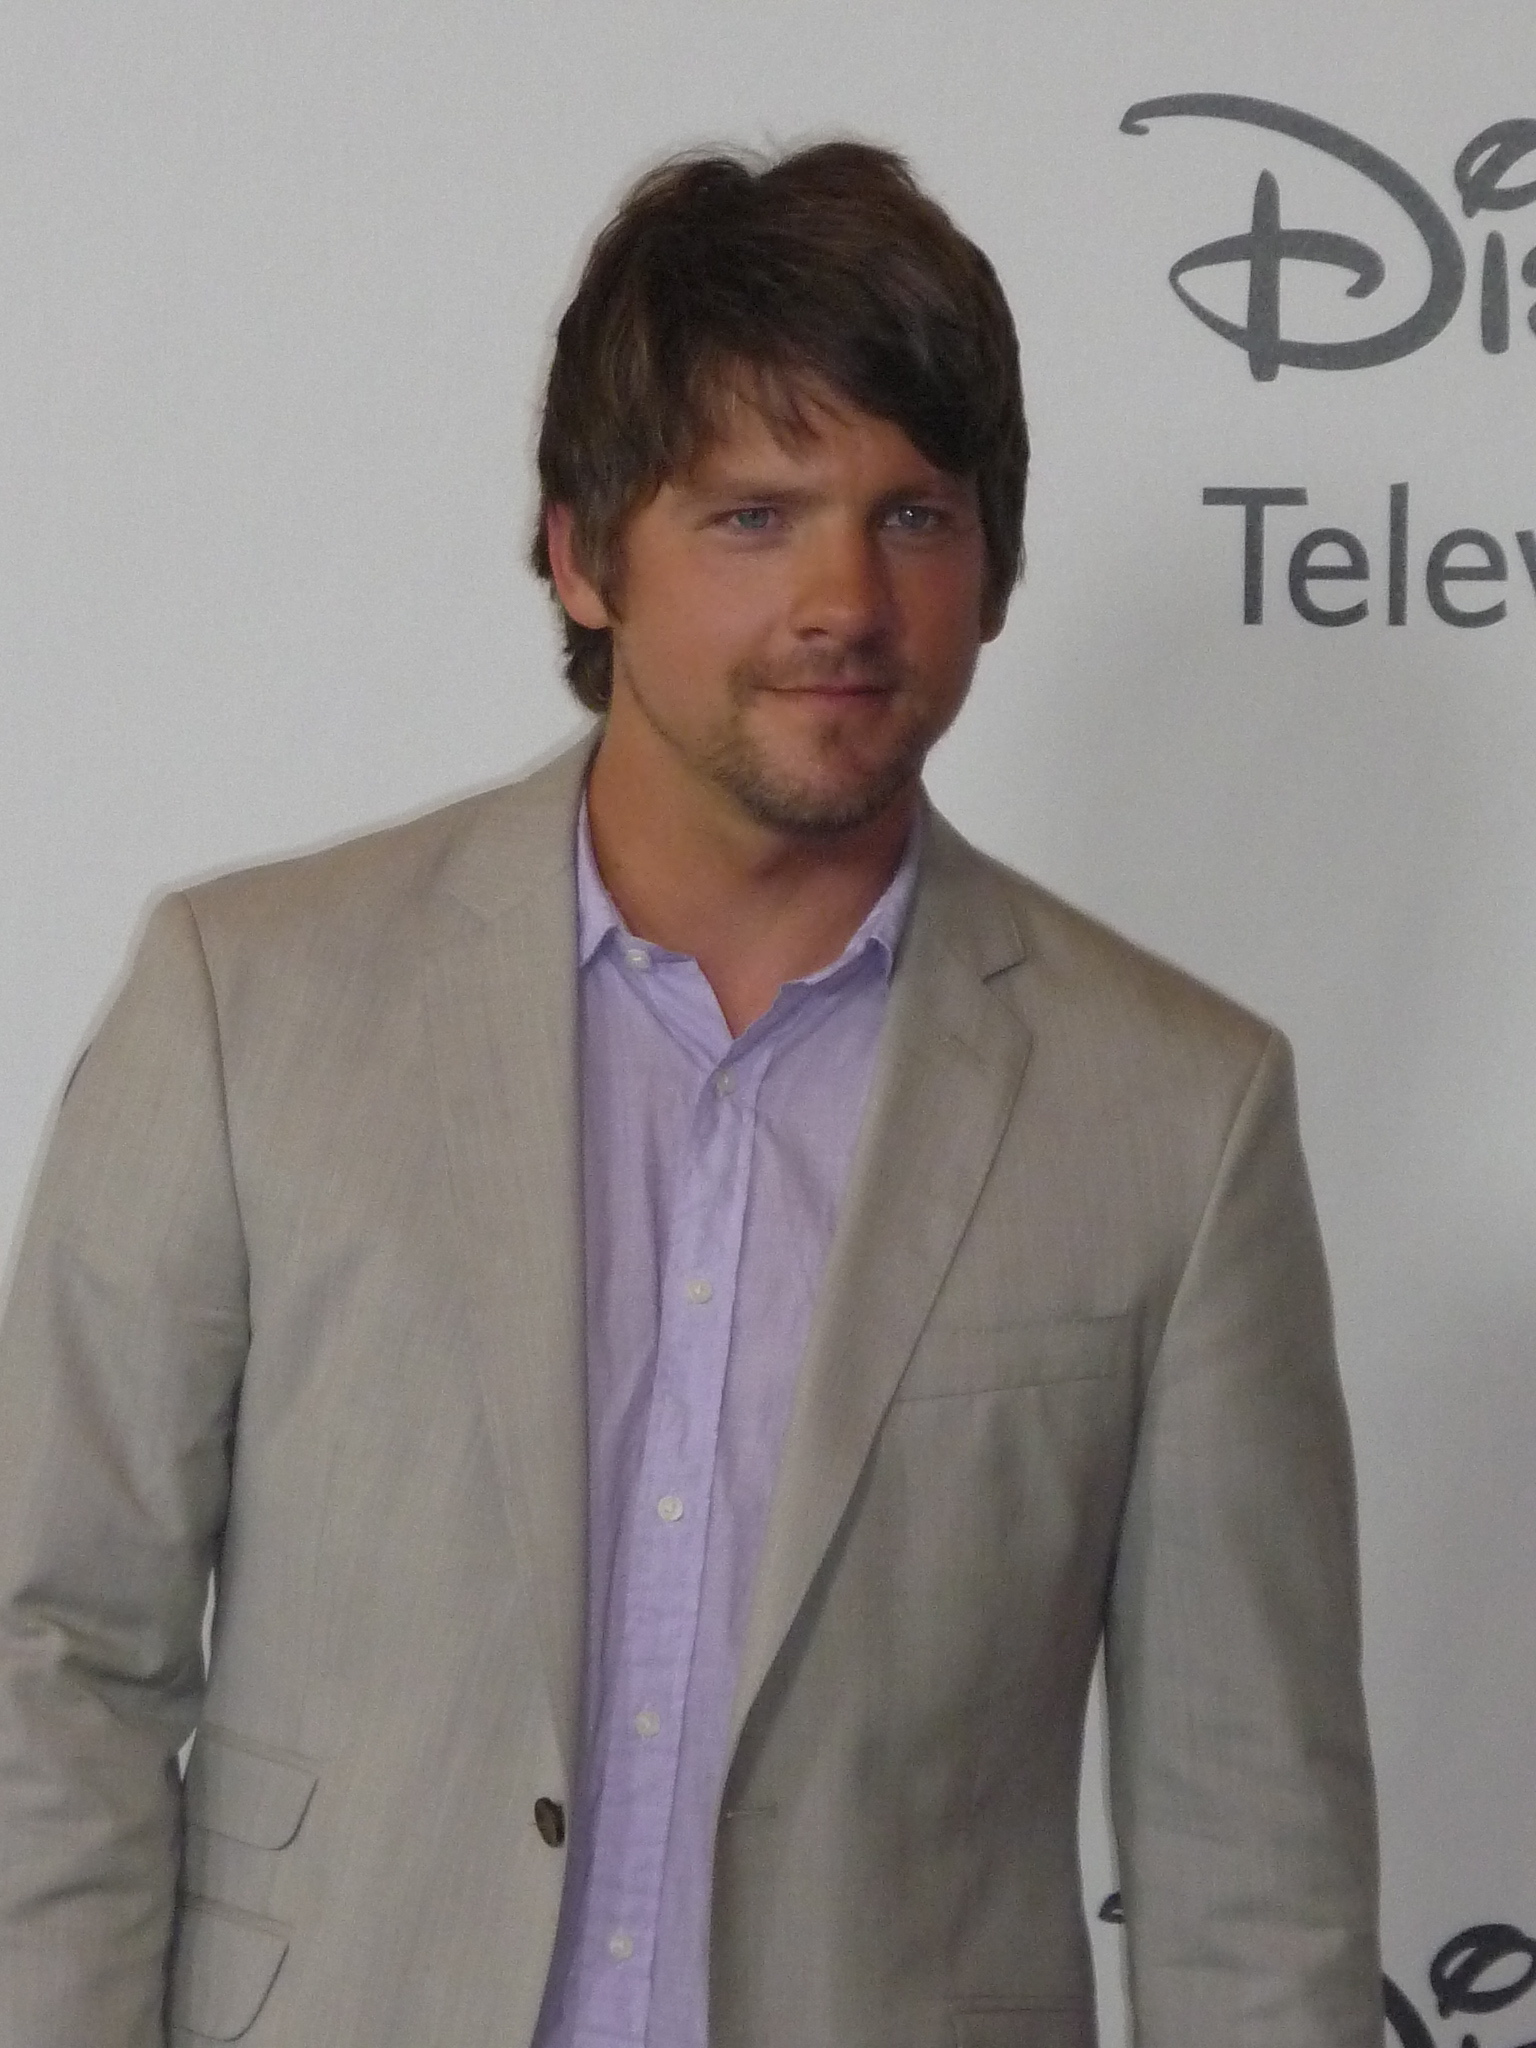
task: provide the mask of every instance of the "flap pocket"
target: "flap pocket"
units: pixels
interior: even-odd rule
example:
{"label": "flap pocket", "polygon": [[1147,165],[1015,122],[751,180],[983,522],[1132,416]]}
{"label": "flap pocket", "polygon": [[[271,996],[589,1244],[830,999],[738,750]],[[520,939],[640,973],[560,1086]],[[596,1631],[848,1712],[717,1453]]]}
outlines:
{"label": "flap pocket", "polygon": [[897,1391],[897,1400],[913,1400],[1107,1377],[1126,1368],[1131,1354],[1132,1317],[1123,1314],[1021,1321],[989,1325],[933,1324],[927,1330]]}
{"label": "flap pocket", "polygon": [[189,1823],[253,1847],[276,1850],[287,1846],[296,1836],[317,1782],[317,1768],[296,1755],[258,1749],[218,1728],[200,1728],[193,1746],[186,1782],[186,1810]]}
{"label": "flap pocket", "polygon": [[168,2016],[174,2039],[177,2030],[191,2038],[224,2042],[239,2040],[254,2023],[287,1953],[288,1937],[284,1928],[253,1915],[237,1914],[209,1902],[187,1898],[180,1907]]}

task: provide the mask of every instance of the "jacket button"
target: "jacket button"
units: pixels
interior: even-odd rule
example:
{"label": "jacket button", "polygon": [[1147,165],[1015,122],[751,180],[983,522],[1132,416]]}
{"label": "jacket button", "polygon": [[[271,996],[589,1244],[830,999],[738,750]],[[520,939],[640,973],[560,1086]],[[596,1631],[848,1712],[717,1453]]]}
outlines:
{"label": "jacket button", "polygon": [[533,1815],[536,1828],[542,1840],[551,1848],[563,1847],[566,1837],[566,1814],[563,1804],[547,1797],[539,1797],[534,1804]]}

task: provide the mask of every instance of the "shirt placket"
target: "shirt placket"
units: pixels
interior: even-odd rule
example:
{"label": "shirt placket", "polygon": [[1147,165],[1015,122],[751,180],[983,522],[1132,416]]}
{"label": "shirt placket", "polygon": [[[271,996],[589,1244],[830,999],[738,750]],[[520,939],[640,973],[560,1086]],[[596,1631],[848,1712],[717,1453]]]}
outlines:
{"label": "shirt placket", "polygon": [[669,1827],[674,1801],[689,1675],[698,1623],[721,1411],[751,1171],[757,1097],[772,1051],[761,1043],[703,1073],[666,1234],[656,1366],[638,1482],[624,1530],[628,1584],[617,1673],[619,1688],[604,1741],[602,1818],[593,1861],[596,1893],[587,1920],[586,1981],[604,1987],[591,2016],[605,2015],[599,2037],[643,2043]]}

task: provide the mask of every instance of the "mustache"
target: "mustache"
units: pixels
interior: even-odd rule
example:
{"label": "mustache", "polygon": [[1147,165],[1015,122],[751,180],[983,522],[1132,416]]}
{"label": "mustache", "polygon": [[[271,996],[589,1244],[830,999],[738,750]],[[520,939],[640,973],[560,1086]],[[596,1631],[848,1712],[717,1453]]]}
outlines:
{"label": "mustache", "polygon": [[732,690],[739,700],[758,692],[801,694],[830,687],[891,693],[900,689],[911,679],[909,666],[884,649],[843,647],[826,649],[808,649],[777,662],[747,661],[738,664],[731,673]]}

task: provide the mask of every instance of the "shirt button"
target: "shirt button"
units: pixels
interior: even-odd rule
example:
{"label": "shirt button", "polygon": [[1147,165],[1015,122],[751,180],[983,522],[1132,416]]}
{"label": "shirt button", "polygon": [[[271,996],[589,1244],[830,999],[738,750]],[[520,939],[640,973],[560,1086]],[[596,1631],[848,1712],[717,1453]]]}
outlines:
{"label": "shirt button", "polygon": [[653,1709],[644,1709],[635,1717],[635,1730],[642,1738],[652,1738],[659,1734],[661,1726],[660,1716]]}
{"label": "shirt button", "polygon": [[687,1283],[686,1292],[689,1300],[696,1304],[705,1304],[712,1298],[713,1290],[711,1283],[706,1278],[695,1278]]}
{"label": "shirt button", "polygon": [[660,1499],[657,1504],[657,1513],[664,1522],[673,1523],[681,1519],[684,1512],[684,1502],[676,1495],[668,1494]]}
{"label": "shirt button", "polygon": [[608,1951],[615,1960],[622,1961],[630,1959],[634,1952],[634,1942],[632,1937],[623,1932],[615,1932],[610,1937],[608,1943]]}
{"label": "shirt button", "polygon": [[636,971],[643,972],[649,970],[651,963],[651,957],[648,951],[639,947],[632,947],[626,950],[625,957],[628,964]]}
{"label": "shirt button", "polygon": [[717,1074],[714,1081],[715,1093],[720,1097],[726,1097],[733,1093],[736,1085],[735,1074],[728,1069]]}

